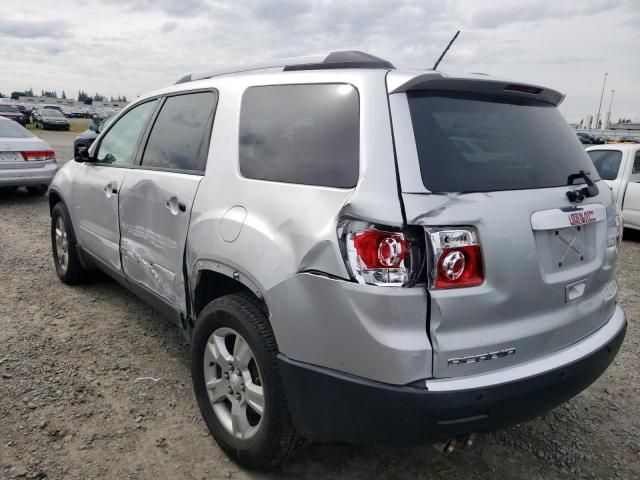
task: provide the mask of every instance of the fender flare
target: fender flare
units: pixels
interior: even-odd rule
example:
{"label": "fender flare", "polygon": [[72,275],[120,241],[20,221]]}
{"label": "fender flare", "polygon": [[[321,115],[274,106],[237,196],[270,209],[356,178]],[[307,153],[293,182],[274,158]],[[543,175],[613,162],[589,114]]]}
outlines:
{"label": "fender flare", "polygon": [[194,262],[190,273],[189,284],[191,300],[193,301],[193,296],[200,279],[200,273],[204,271],[210,271],[222,274],[232,279],[237,281],[246,287],[260,299],[264,300],[263,290],[251,276],[245,273],[239,268],[230,266],[222,262],[209,259],[202,259]]}

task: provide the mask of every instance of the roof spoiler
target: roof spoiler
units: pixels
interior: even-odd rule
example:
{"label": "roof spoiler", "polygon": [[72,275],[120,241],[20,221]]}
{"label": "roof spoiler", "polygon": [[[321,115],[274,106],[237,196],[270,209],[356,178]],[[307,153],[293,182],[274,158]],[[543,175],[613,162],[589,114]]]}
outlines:
{"label": "roof spoiler", "polygon": [[177,84],[228,74],[273,68],[280,68],[284,71],[318,70],[327,69],[363,68],[374,69],[385,69],[389,70],[395,68],[389,61],[361,51],[338,51],[333,53],[283,59],[277,59],[265,62],[222,69],[214,70],[196,75],[188,74],[180,78],[176,83]]}
{"label": "roof spoiler", "polygon": [[388,79],[389,94],[395,93],[419,90],[439,90],[460,91],[491,94],[499,94],[539,100],[558,106],[565,98],[564,94],[552,89],[535,85],[525,84],[514,82],[495,80],[483,74],[472,74],[467,77],[450,77],[436,71],[406,77],[400,76]]}

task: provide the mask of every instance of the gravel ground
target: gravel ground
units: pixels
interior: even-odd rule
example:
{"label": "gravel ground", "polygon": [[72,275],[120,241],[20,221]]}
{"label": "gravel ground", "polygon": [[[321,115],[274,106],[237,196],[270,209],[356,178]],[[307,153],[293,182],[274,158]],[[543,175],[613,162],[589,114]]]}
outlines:
{"label": "gravel ground", "polygon": [[[228,460],[208,434],[199,413],[190,382],[189,349],[175,328],[128,292],[102,275],[86,286],[71,288],[59,282],[54,271],[49,247],[49,217],[45,197],[34,198],[21,191],[0,193],[0,443],[0,479],[26,478],[75,479],[103,478],[198,479],[206,478],[365,479],[475,479],[640,478],[640,368],[638,280],[640,276],[640,235],[626,231],[619,268],[620,298],[630,320],[627,338],[617,359],[601,379],[576,398],[541,418],[497,433],[480,436],[474,447],[445,458],[428,446],[410,449],[365,448],[338,444],[312,445],[284,469],[264,475],[243,470]],[[70,158],[72,134],[49,131],[43,135],[59,153],[58,158]]]}

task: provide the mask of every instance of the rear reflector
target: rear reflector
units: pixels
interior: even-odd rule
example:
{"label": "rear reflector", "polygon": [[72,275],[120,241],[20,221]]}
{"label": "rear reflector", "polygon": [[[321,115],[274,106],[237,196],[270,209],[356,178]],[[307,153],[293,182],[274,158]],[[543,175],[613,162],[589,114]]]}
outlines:
{"label": "rear reflector", "polygon": [[442,289],[478,286],[484,282],[484,275],[482,254],[476,231],[471,227],[455,228],[428,228],[427,232],[431,243],[434,259],[434,265],[431,274],[430,288]]}
{"label": "rear reflector", "polygon": [[25,161],[40,161],[55,160],[55,152],[52,150],[46,150],[44,151],[25,151],[21,152],[22,155]]}

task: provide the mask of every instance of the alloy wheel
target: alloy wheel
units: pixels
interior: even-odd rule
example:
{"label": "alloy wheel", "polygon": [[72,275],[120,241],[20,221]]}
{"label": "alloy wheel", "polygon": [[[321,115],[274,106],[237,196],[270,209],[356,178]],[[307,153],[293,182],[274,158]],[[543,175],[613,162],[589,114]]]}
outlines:
{"label": "alloy wheel", "polygon": [[249,439],[256,435],[261,426],[265,408],[265,399],[260,370],[253,353],[245,339],[237,332],[231,328],[223,327],[215,330],[208,339],[204,355],[204,378],[208,396],[216,416],[224,428],[235,437],[241,439]]}

